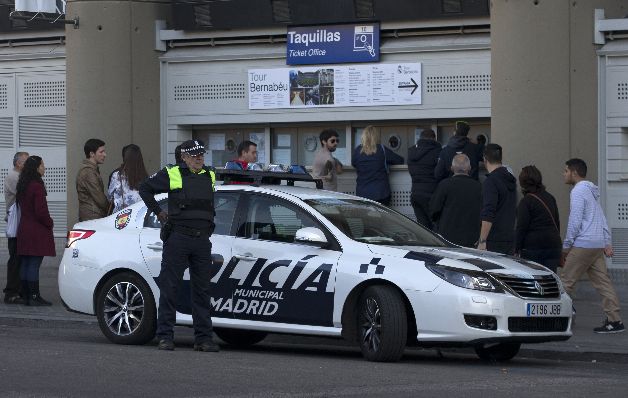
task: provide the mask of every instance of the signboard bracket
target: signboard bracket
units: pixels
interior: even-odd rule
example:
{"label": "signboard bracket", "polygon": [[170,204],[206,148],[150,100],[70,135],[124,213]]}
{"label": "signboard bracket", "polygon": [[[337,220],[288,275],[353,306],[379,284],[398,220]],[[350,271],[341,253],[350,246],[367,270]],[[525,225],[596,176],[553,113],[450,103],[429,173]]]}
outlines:
{"label": "signboard bracket", "polygon": [[39,21],[48,22],[52,24],[59,23],[70,24],[74,26],[74,30],[79,28],[79,18],[77,17],[73,19],[67,19],[61,18],[66,14],[59,14],[53,17],[47,15],[55,15],[53,14],[48,14],[40,12],[35,13],[32,15],[26,15],[19,11],[13,10],[9,15],[9,19],[20,20],[24,20],[28,22],[35,21]]}

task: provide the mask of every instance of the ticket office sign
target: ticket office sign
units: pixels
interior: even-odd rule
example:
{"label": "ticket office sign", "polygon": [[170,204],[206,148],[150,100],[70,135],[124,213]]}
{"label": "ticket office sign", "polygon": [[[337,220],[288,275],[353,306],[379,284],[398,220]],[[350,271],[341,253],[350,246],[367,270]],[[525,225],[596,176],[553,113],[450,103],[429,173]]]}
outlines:
{"label": "ticket office sign", "polygon": [[421,63],[401,63],[397,64],[349,65],[314,67],[301,67],[270,69],[252,69],[248,71],[249,109],[301,108],[316,107],[376,106],[393,105],[417,105],[422,103],[421,70]]}
{"label": "ticket office sign", "polygon": [[370,23],[368,24],[329,25],[321,26],[289,27],[287,31],[286,51],[286,65],[292,65],[332,64],[347,63],[378,62],[380,59],[379,35],[380,31],[379,23]]}

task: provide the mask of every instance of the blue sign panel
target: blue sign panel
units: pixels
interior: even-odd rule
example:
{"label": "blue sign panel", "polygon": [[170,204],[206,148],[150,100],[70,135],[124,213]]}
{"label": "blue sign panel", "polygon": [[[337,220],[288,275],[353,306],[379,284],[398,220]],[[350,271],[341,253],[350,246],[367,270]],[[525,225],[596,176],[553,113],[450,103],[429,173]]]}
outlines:
{"label": "blue sign panel", "polygon": [[338,25],[295,27],[289,27],[287,33],[287,49],[286,64],[291,65],[320,64],[355,63],[360,62],[377,62],[380,58],[379,22],[356,25]]}

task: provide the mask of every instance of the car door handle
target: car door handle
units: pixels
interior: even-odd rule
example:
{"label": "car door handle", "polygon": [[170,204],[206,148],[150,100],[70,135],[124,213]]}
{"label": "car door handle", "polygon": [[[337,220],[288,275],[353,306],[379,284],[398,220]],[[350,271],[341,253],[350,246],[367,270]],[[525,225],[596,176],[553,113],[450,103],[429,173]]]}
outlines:
{"label": "car door handle", "polygon": [[253,257],[250,253],[247,253],[243,255],[235,255],[236,258],[245,261],[255,261],[259,259],[257,257]]}
{"label": "car door handle", "polygon": [[147,247],[148,248],[152,250],[159,251],[163,251],[163,243],[159,242],[156,242],[152,244],[148,244]]}

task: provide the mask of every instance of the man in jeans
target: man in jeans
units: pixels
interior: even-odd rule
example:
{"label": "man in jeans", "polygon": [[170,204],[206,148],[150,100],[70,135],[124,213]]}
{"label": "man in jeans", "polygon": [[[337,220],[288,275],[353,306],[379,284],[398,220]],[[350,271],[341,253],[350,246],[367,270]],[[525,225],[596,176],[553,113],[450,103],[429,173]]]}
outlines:
{"label": "man in jeans", "polygon": [[[19,258],[17,254],[17,238],[13,238],[7,238],[9,257],[7,264],[7,283],[4,291],[4,302],[7,304],[26,304],[20,295],[20,273]],[[16,202],[16,189],[20,173],[26,160],[29,155],[27,152],[18,152],[14,155],[13,162],[13,169],[9,170],[4,182],[4,191],[7,217],[10,207]],[[7,220],[5,215],[5,221]]]}
{"label": "man in jeans", "polygon": [[613,257],[613,251],[610,234],[606,219],[599,203],[599,188],[591,182],[586,180],[587,166],[583,160],[575,158],[567,161],[564,171],[564,183],[574,186],[570,194],[570,212],[567,230],[562,253],[564,265],[562,279],[567,293],[571,295],[579,278],[586,272],[591,282],[601,296],[603,309],[607,317],[603,325],[594,329],[595,333],[619,333],[625,330],[620,315],[619,300],[609,277],[604,256]]}

